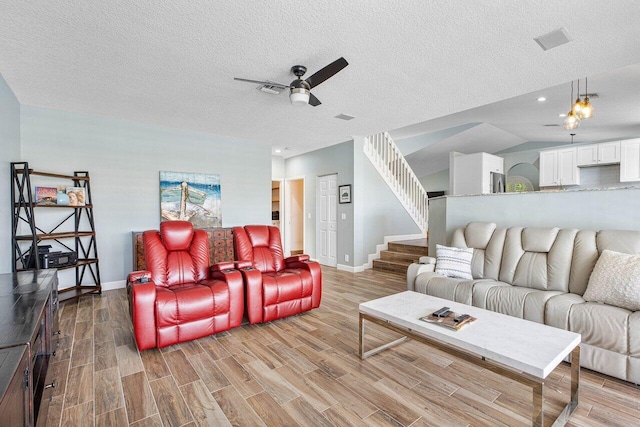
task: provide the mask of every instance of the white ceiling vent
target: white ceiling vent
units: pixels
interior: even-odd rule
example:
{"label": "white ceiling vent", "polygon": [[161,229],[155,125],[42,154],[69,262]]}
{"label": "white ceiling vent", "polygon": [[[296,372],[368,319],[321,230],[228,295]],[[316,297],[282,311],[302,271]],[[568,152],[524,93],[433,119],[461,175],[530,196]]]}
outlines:
{"label": "white ceiling vent", "polygon": [[347,121],[354,119],[356,117],[346,114],[343,113],[336,116],[335,117],[335,118]]}
{"label": "white ceiling vent", "polygon": [[567,43],[572,40],[565,28],[561,28],[546,34],[538,37],[534,39],[543,50],[546,51],[559,46]]}

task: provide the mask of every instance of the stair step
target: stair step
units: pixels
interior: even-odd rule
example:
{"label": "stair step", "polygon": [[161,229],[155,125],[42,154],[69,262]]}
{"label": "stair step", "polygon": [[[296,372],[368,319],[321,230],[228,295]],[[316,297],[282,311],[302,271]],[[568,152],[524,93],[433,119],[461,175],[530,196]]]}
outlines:
{"label": "stair step", "polygon": [[411,263],[418,262],[421,255],[409,253],[399,252],[386,250],[380,252],[380,260],[401,261]]}
{"label": "stair step", "polygon": [[385,260],[373,260],[373,268],[377,270],[382,270],[402,274],[406,274],[407,268],[409,264],[401,262]]}
{"label": "stair step", "polygon": [[418,241],[406,241],[388,242],[388,250],[391,251],[406,253],[415,254],[419,256],[424,256],[428,255],[428,248],[427,244],[426,239],[421,239]]}

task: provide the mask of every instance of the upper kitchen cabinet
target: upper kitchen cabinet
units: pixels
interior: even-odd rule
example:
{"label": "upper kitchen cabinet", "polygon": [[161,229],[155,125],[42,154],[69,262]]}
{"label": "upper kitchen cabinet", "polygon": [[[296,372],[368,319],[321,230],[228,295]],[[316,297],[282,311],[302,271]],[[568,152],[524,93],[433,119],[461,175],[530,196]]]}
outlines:
{"label": "upper kitchen cabinet", "polygon": [[579,185],[580,181],[580,173],[577,164],[577,151],[575,147],[561,149],[544,151],[540,152],[540,187],[553,186]]}
{"label": "upper kitchen cabinet", "polygon": [[577,165],[581,167],[602,165],[615,164],[620,163],[621,155],[621,143],[617,141],[605,143],[579,146],[577,148]]}
{"label": "upper kitchen cabinet", "polygon": [[620,182],[625,182],[640,181],[640,139],[621,141],[620,178]]}

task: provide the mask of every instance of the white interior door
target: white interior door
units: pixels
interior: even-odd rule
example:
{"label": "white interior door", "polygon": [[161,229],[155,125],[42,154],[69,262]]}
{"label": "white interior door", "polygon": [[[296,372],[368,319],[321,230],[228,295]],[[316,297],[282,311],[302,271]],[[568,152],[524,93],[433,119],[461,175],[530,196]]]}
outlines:
{"label": "white interior door", "polygon": [[337,264],[337,202],[338,198],[337,183],[337,174],[332,174],[318,177],[317,184],[317,220],[316,253],[318,262],[324,265],[335,267]]}

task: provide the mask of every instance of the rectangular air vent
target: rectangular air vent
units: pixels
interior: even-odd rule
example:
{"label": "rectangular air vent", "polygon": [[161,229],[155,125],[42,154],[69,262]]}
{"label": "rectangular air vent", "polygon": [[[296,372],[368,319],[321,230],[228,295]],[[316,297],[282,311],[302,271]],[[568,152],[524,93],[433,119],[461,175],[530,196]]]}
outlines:
{"label": "rectangular air vent", "polygon": [[347,121],[354,119],[356,117],[346,114],[343,113],[336,116],[335,117],[335,118]]}
{"label": "rectangular air vent", "polygon": [[543,50],[546,51],[567,43],[572,40],[565,28],[561,28],[541,36],[534,39]]}

